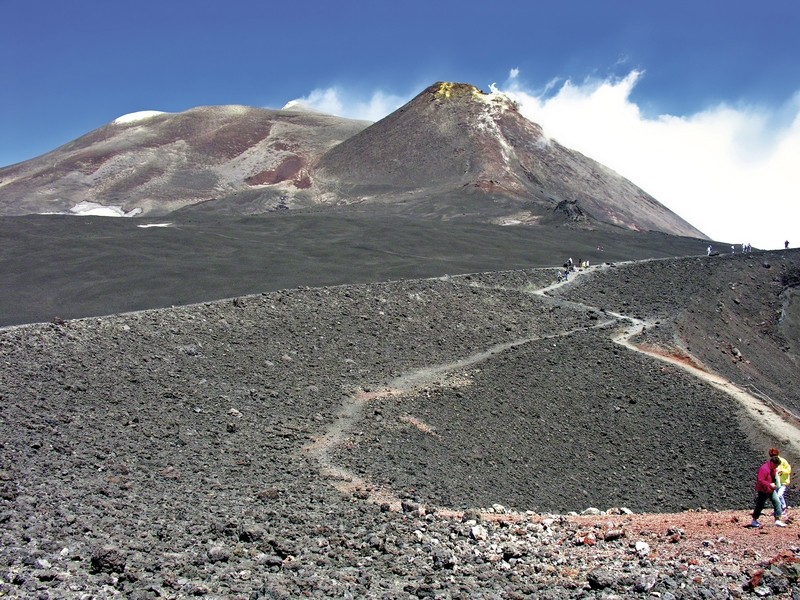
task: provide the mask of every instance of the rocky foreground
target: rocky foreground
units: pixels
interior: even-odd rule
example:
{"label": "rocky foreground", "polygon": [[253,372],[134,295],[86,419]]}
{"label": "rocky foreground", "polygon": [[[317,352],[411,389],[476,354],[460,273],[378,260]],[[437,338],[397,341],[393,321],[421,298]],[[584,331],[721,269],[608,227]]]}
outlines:
{"label": "rocky foreground", "polygon": [[[790,446],[753,423],[731,397],[688,373],[612,341],[641,319],[650,325],[636,343],[692,353],[701,364],[720,363],[734,381],[743,373],[763,389],[763,375],[797,359],[794,330],[785,326],[798,307],[794,295],[800,252],[656,261],[593,269],[545,296],[532,293],[554,283],[554,270],[534,270],[353,286],[291,290],[193,306],[15,328],[0,332],[0,536],[0,595],[30,598],[166,597],[259,598],[333,597],[554,598],[800,596],[797,523],[778,530],[766,516],[762,530],[746,530],[755,470],[770,445]],[[743,327],[742,299],[765,310],[752,340],[735,342],[739,356],[730,353],[725,323]],[[782,402],[790,406],[799,387],[786,366]],[[750,293],[730,302],[722,280]]]}

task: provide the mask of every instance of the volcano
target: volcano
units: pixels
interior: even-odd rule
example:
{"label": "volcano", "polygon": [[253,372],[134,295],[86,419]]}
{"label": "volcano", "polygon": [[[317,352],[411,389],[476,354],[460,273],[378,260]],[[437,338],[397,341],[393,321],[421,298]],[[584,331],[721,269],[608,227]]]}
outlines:
{"label": "volcano", "polygon": [[88,208],[114,207],[117,214],[129,216],[163,216],[177,211],[235,215],[262,214],[281,210],[353,207],[425,219],[446,220],[458,219],[506,225],[568,225],[587,229],[617,227],[634,231],[651,231],[704,239],[705,235],[622,176],[599,163],[546,137],[540,126],[523,117],[514,101],[500,93],[486,93],[469,84],[440,82],[425,89],[411,101],[376,123],[344,119],[293,106],[278,111],[237,106],[202,107],[175,114],[149,112],[123,117],[45,155],[0,170],[0,216],[46,213],[80,213]]}
{"label": "volcano", "polygon": [[541,127],[522,116],[515,102],[502,93],[484,93],[472,85],[442,82],[432,85],[400,109],[329,150],[318,162],[313,176],[324,197],[387,204],[404,213],[449,219],[467,217],[504,224],[518,223],[533,224],[571,223],[590,228],[607,224],[637,231],[658,231],[675,235],[704,238],[703,234],[625,178],[597,162],[546,137]]}

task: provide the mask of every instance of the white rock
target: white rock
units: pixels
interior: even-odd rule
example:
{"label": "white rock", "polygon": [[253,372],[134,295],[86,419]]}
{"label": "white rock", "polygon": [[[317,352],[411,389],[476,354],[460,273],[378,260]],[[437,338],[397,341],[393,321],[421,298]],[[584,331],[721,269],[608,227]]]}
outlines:
{"label": "white rock", "polygon": [[488,531],[481,525],[479,524],[474,526],[470,529],[470,533],[472,538],[479,541],[486,541],[488,538]]}

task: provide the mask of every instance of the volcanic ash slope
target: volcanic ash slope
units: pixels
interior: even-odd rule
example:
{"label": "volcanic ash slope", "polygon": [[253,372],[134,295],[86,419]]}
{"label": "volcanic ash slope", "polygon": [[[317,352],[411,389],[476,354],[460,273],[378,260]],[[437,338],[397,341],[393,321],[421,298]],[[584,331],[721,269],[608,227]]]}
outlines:
{"label": "volcanic ash slope", "polygon": [[[306,593],[399,597],[430,592],[464,597],[549,589],[554,583],[534,549],[547,537],[556,553],[569,553],[558,521],[521,529],[531,547],[499,559],[507,566],[496,569],[479,537],[504,536],[503,530],[480,530],[411,513],[386,512],[368,500],[381,490],[390,505],[397,497],[439,506],[472,508],[497,502],[517,509],[553,512],[626,506],[635,511],[670,511],[693,507],[744,508],[750,505],[753,473],[764,455],[761,440],[746,431],[735,401],[688,375],[613,343],[610,337],[628,325],[602,309],[530,293],[553,282],[553,270],[532,270],[427,280],[285,291],[187,307],[15,328],[0,332],[0,387],[4,409],[0,427],[0,590],[4,595],[70,597],[83,593],[137,597],[197,595],[291,597]],[[579,593],[589,580],[590,563],[575,562],[574,573],[556,583],[565,594]],[[638,279],[637,290],[661,280],[660,264],[680,276],[679,262],[653,261],[650,279]],[[724,589],[730,580],[709,567],[705,588]],[[624,272],[610,267],[585,278],[597,284],[607,274]],[[797,253],[787,255],[783,269],[798,269]],[[662,281],[662,294],[680,294],[679,286]],[[631,586],[617,580],[607,585],[621,592]],[[629,544],[609,545],[624,555]],[[673,560],[663,569],[677,573]],[[715,291],[698,288],[695,297]]]}

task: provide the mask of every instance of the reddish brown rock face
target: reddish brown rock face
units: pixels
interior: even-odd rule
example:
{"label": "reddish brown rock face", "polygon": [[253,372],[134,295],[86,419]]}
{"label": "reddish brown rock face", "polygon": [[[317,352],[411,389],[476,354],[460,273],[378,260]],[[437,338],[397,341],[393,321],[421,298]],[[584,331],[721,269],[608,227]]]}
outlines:
{"label": "reddish brown rock face", "polygon": [[247,183],[251,185],[275,184],[286,181],[293,181],[297,187],[301,187],[297,183],[304,179],[309,183],[305,186],[311,185],[307,175],[304,177],[301,171],[304,167],[304,162],[300,157],[292,156],[287,158],[275,168],[263,171],[251,177],[247,178]]}
{"label": "reddish brown rock face", "polygon": [[[0,169],[0,217],[46,212],[69,212],[71,208],[83,202],[118,205],[128,212],[139,207],[142,216],[161,216],[214,198],[217,205],[227,205],[226,198],[256,186],[289,185],[300,191],[312,189],[312,180],[307,167],[328,149],[370,124],[311,112],[222,106],[198,108],[175,114],[161,114],[136,120],[108,124],[41,157]],[[232,206],[230,212],[251,214],[259,209]],[[260,209],[269,211],[275,203],[265,202]]]}

